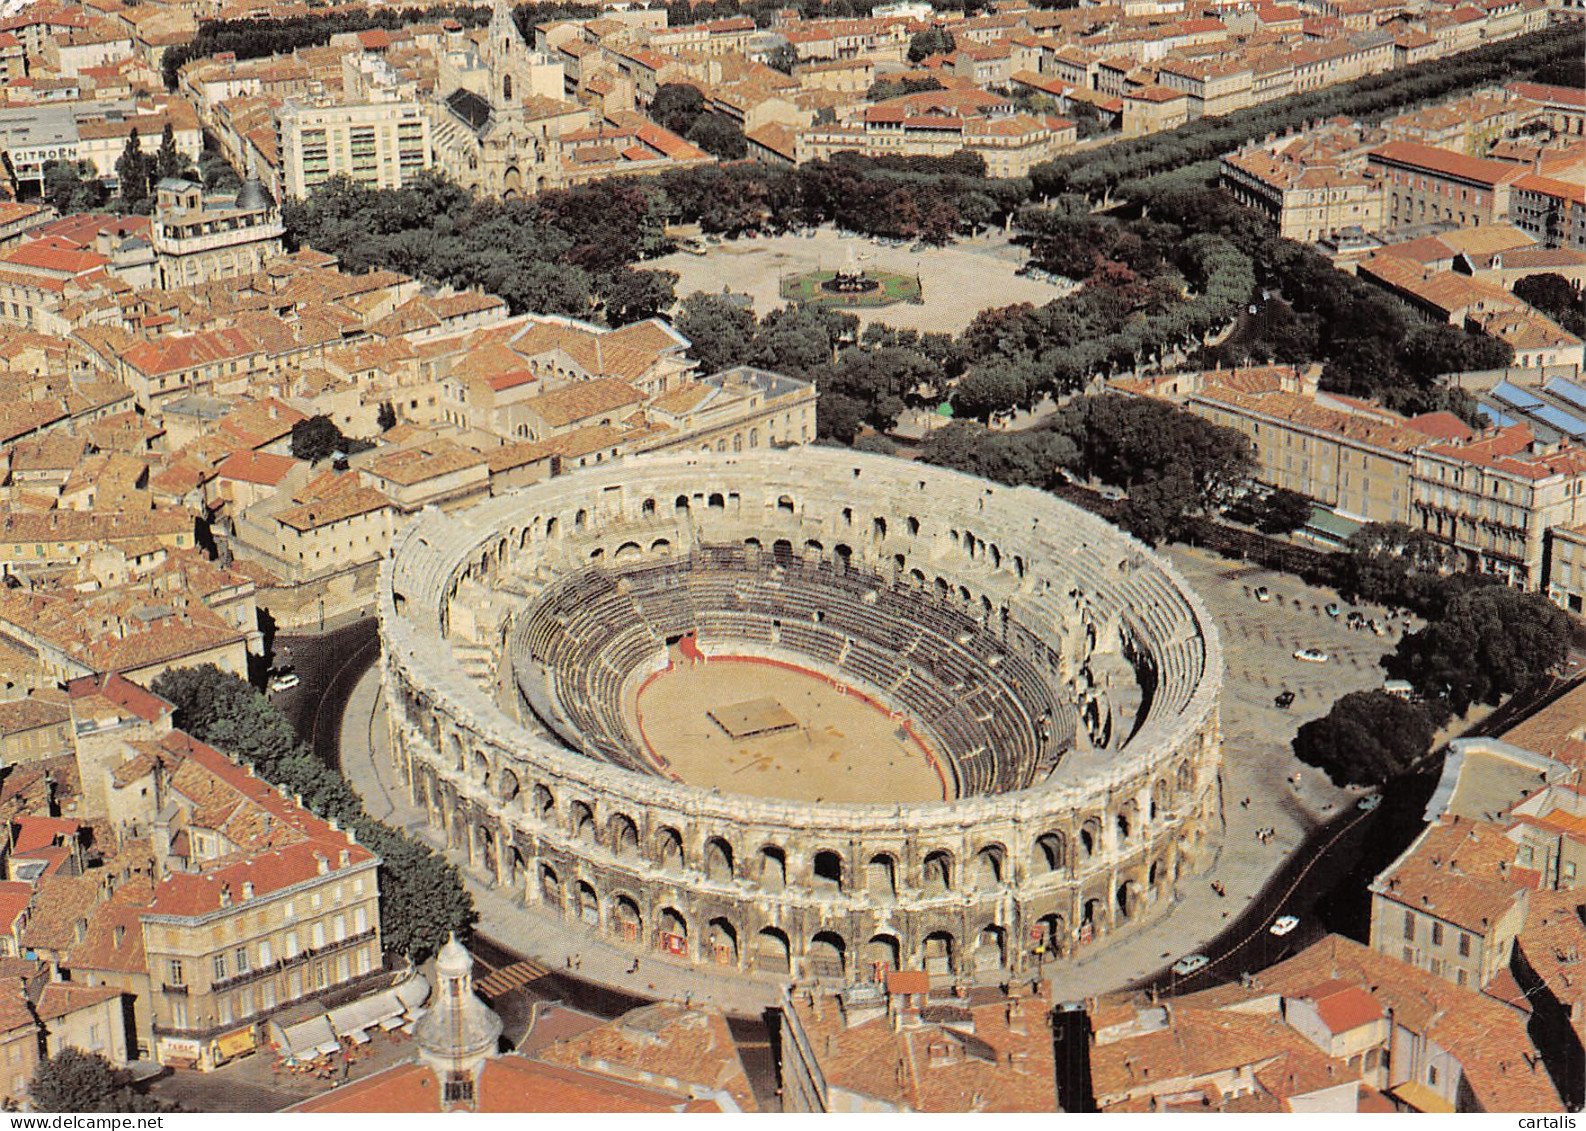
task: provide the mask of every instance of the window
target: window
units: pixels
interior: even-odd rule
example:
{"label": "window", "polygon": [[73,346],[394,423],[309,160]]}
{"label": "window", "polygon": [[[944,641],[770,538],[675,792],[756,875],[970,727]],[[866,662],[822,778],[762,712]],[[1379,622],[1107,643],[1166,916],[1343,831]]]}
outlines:
{"label": "window", "polygon": [[234,953],[235,965],[236,972],[240,975],[249,972],[251,967],[247,946],[237,947]]}
{"label": "window", "polygon": [[264,939],[259,944],[259,959],[261,966],[268,966],[273,962],[272,949],[272,945],[270,939]]}
{"label": "window", "polygon": [[1439,1075],[1437,1067],[1429,1064],[1427,1074],[1427,1081],[1429,1085],[1435,1086],[1438,1082]]}
{"label": "window", "polygon": [[213,957],[213,976],[214,980],[219,981],[224,980],[227,976],[227,963],[225,953],[217,954]]}
{"label": "window", "polygon": [[361,934],[368,930],[368,915],[366,907],[359,906],[354,909],[354,916],[353,921],[355,934]]}
{"label": "window", "polygon": [[1434,946],[1442,946],[1444,935],[1443,923],[1434,920],[1432,927],[1431,941]]}
{"label": "window", "polygon": [[1458,943],[1458,952],[1461,957],[1469,957],[1471,952],[1471,939],[1469,935],[1461,932]]}
{"label": "window", "polygon": [[167,980],[170,985],[176,986],[185,985],[183,967],[181,960],[172,959],[168,961],[168,975]]}
{"label": "window", "polygon": [[299,939],[297,931],[291,931],[287,933],[285,940],[285,958],[290,959],[295,958],[299,952]]}
{"label": "window", "polygon": [[1415,920],[1414,913],[1406,910],[1404,918],[1403,934],[1404,940],[1413,941],[1415,937]]}
{"label": "window", "polygon": [[295,904],[293,901],[289,901],[284,904],[283,913],[284,919],[289,922],[296,919]]}
{"label": "window", "polygon": [[188,1025],[187,1003],[185,999],[179,998],[173,998],[170,1002],[172,1027],[178,1029],[185,1029]]}
{"label": "window", "polygon": [[325,944],[325,930],[323,922],[315,922],[312,927],[312,946],[316,949],[323,947]]}

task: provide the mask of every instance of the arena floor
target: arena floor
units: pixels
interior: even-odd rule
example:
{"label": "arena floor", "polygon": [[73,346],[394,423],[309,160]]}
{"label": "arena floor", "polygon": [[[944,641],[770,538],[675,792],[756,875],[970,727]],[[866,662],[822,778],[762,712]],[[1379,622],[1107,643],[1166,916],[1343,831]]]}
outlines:
{"label": "arena floor", "polygon": [[[652,755],[664,760],[674,774],[691,785],[745,795],[843,803],[943,801],[947,788],[924,744],[883,708],[851,690],[845,695],[820,675],[786,665],[762,660],[714,658],[707,663],[679,662],[642,683],[628,707]],[[773,729],[745,735],[760,725]]]}

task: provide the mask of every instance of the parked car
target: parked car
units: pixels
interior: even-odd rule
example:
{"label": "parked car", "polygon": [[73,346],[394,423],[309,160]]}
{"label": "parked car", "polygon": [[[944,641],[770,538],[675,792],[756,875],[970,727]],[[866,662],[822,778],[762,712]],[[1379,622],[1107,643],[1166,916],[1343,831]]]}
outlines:
{"label": "parked car", "polygon": [[300,677],[294,672],[286,672],[273,676],[268,683],[268,689],[270,693],[277,693],[297,687],[300,683]]}
{"label": "parked car", "polygon": [[1380,806],[1382,799],[1380,793],[1362,798],[1357,804],[1357,809],[1364,812],[1369,812],[1373,811]]}
{"label": "parked car", "polygon": [[1179,976],[1185,976],[1193,973],[1207,966],[1210,960],[1202,954],[1193,954],[1182,958],[1171,967],[1172,972]]}
{"label": "parked car", "polygon": [[1284,690],[1275,697],[1274,702],[1275,706],[1282,709],[1287,709],[1291,707],[1296,698],[1295,693],[1291,690]]}
{"label": "parked car", "polygon": [[1260,586],[1255,589],[1254,593],[1255,599],[1259,602],[1265,603],[1272,600],[1272,596],[1269,590],[1266,586]]}
{"label": "parked car", "polygon": [[1329,617],[1336,619],[1340,614],[1340,606],[1335,602],[1330,602],[1326,605],[1324,610]]}
{"label": "parked car", "polygon": [[1286,915],[1278,918],[1269,929],[1272,935],[1281,937],[1293,931],[1299,924],[1299,919],[1291,915]]}
{"label": "parked car", "polygon": [[1326,652],[1317,649],[1307,648],[1297,649],[1292,655],[1295,659],[1307,662],[1324,663],[1330,660],[1330,655]]}

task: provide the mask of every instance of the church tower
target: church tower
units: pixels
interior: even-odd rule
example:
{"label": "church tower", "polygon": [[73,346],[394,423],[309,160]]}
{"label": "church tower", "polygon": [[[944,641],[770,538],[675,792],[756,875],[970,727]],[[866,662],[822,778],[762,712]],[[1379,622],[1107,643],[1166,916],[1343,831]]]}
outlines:
{"label": "church tower", "polygon": [[522,104],[533,93],[534,81],[533,70],[534,54],[519,30],[509,4],[504,0],[494,0],[491,19],[483,52],[491,77],[490,105],[498,117]]}
{"label": "church tower", "polygon": [[429,1065],[442,1083],[445,1109],[472,1108],[477,1100],[479,1078],[487,1060],[496,1055],[504,1023],[473,991],[472,976],[473,958],[453,935],[437,955],[435,967],[437,987],[428,1012],[418,1020],[414,1033],[421,1060]]}

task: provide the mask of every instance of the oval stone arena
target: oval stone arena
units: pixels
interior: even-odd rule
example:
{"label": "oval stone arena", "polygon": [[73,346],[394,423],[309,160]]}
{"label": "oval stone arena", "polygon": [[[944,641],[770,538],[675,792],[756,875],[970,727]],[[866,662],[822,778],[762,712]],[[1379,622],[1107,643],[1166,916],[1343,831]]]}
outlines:
{"label": "oval stone arena", "polygon": [[1012,488],[902,460],[827,448],[635,457],[554,478],[461,512],[425,511],[398,538],[380,581],[383,682],[395,769],[451,847],[527,907],[639,953],[803,978],[869,978],[886,969],[920,968],[943,980],[987,979],[1028,972],[1159,913],[1200,863],[1218,810],[1220,654],[1216,631],[1200,602],[1162,557],[1093,515],[1031,488]]}

